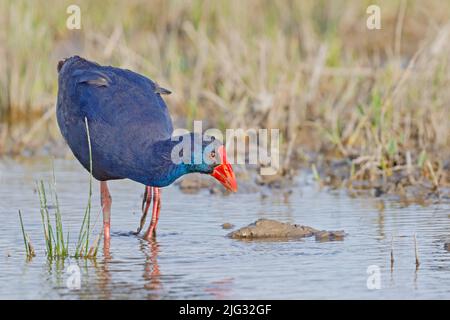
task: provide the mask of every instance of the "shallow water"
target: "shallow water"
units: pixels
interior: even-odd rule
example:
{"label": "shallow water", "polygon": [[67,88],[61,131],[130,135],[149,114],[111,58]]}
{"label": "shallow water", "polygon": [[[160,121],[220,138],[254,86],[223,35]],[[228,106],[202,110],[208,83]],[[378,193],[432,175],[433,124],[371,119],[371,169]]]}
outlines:
{"label": "shallow water", "polygon": [[[440,204],[428,207],[412,206],[404,208],[393,200],[385,199],[385,211],[377,210],[377,200],[372,198],[349,198],[344,191],[334,192],[319,191],[309,177],[299,177],[299,185],[288,198],[275,194],[263,199],[257,194],[240,193],[229,196],[211,195],[206,191],[191,195],[181,193],[175,186],[163,190],[162,209],[156,242],[149,243],[129,233],[136,230],[140,217],[140,208],[143,186],[128,180],[109,182],[113,199],[112,222],[111,257],[105,257],[100,250],[96,262],[72,259],[52,263],[46,259],[37,196],[33,186],[37,179],[51,180],[52,164],[48,159],[31,164],[4,161],[0,163],[0,299],[41,299],[106,299],[126,298],[137,299],[196,298],[215,299],[268,298],[283,299],[328,298],[370,299],[389,298],[450,298],[450,252],[444,251],[444,242],[450,240],[450,204]],[[316,242],[314,238],[292,241],[241,241],[225,237],[230,230],[222,230],[221,223],[229,222],[240,228],[260,218],[271,218],[286,222],[305,224],[319,229],[336,230],[344,229],[348,234],[344,241]],[[57,160],[54,165],[65,230],[69,230],[74,244],[87,201],[88,175],[76,161]],[[37,255],[28,263],[25,258],[17,210],[22,210],[26,230],[32,240]],[[78,264],[81,272],[81,289],[71,289],[67,287],[68,276],[67,269],[70,264]],[[380,271],[380,289],[368,289],[368,266],[378,266]],[[94,186],[93,215],[95,221],[100,208],[97,182]],[[421,266],[416,271],[413,233],[416,233]],[[394,269],[390,268],[391,235],[394,235]],[[100,216],[96,227],[102,224]]]}

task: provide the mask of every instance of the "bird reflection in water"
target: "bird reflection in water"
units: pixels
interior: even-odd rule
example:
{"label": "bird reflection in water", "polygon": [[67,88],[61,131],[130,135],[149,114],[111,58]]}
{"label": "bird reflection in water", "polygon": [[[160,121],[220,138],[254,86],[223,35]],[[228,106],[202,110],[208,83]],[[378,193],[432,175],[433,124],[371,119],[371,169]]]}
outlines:
{"label": "bird reflection in water", "polygon": [[230,277],[211,282],[210,285],[204,290],[208,293],[211,294],[214,299],[218,299],[221,300],[225,299],[230,296],[231,290],[232,292],[232,287],[234,282],[234,278]]}
{"label": "bird reflection in water", "polygon": [[98,290],[101,299],[112,299],[112,291],[111,280],[112,278],[110,270],[110,263],[112,259],[110,252],[110,241],[104,241],[103,246],[103,259],[99,264],[97,260],[94,260],[94,268],[96,273],[98,286]]}
{"label": "bird reflection in water", "polygon": [[148,241],[141,240],[140,249],[144,254],[146,258],[144,266],[144,272],[143,277],[145,281],[144,288],[153,292],[148,298],[159,298],[159,294],[162,289],[161,275],[159,266],[157,260],[158,255],[159,251],[159,245],[155,238]]}
{"label": "bird reflection in water", "polygon": [[[139,249],[145,256],[143,277],[144,281],[144,289],[150,292],[146,299],[160,299],[161,297],[162,286],[160,270],[157,260],[157,258],[159,251],[159,243],[154,239],[149,241],[139,238]],[[113,260],[110,251],[110,243],[108,242],[104,242],[103,251],[103,260],[99,263],[95,262],[94,266],[96,271],[99,292],[102,299],[111,299],[113,296],[114,287],[112,284],[112,279],[110,265]]]}

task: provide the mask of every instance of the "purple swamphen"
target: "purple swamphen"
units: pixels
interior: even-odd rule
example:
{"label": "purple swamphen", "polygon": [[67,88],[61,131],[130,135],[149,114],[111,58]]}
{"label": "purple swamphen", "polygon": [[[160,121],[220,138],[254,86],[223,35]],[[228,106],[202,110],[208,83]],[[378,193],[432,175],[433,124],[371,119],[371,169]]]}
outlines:
{"label": "purple swamphen", "polygon": [[[86,169],[90,171],[90,158],[87,129],[89,129],[92,157],[92,174],[100,183],[105,246],[110,240],[110,221],[111,199],[107,184],[108,180],[127,178],[146,185],[142,206],[143,214],[138,232],[142,227],[152,199],[153,203],[151,224],[143,237],[149,240],[154,236],[160,209],[160,188],[169,185],[182,175],[195,172],[210,174],[223,184],[230,191],[237,191],[237,185],[231,165],[227,162],[225,148],[218,140],[211,139],[215,144],[212,149],[206,149],[209,145],[201,141],[201,147],[191,154],[192,159],[199,155],[194,153],[202,152],[200,161],[184,161],[179,163],[173,162],[171,156],[173,148],[180,142],[172,140],[173,126],[166,104],[160,95],[171,93],[166,89],[162,88],[150,79],[131,71],[109,66],[103,66],[76,56],[58,62],[58,74],[57,121],[62,134],[74,155]],[[194,140],[195,133],[191,133],[182,138]]]}

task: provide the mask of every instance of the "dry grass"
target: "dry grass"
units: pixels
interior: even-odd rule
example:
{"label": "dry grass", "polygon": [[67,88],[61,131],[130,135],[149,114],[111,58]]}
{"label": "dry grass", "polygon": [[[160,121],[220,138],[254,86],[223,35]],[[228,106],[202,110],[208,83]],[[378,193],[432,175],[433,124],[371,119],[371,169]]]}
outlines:
{"label": "dry grass", "polygon": [[[65,26],[66,8],[73,1],[56,1],[50,5],[45,1],[2,1],[0,5],[0,62],[0,112],[0,152],[19,151],[24,148],[36,149],[45,142],[60,139],[53,116],[56,88],[56,62],[62,57],[78,54],[101,63],[122,66],[146,74],[174,92],[168,99],[170,109],[177,118],[189,125],[193,119],[206,119],[212,127],[281,128],[284,154],[291,145],[290,160],[304,159],[318,154],[327,157],[348,159],[346,177],[339,177],[340,182],[359,180],[374,181],[405,178],[408,184],[427,183],[435,190],[450,183],[449,167],[450,151],[450,74],[449,70],[450,48],[450,3],[439,1],[375,1],[382,10],[382,30],[370,31],[366,28],[366,9],[373,1],[220,1],[158,1],[110,1],[107,5],[96,2],[77,1],[82,11],[82,31],[68,31]],[[287,160],[286,167],[295,162]]]}

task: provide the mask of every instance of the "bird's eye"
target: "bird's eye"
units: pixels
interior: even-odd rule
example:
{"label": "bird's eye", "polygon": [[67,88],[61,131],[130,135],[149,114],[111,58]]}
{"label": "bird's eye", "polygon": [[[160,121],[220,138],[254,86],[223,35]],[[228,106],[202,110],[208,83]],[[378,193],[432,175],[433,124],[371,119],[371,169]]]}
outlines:
{"label": "bird's eye", "polygon": [[212,159],[213,158],[214,159],[216,155],[215,151],[213,150],[210,155]]}

